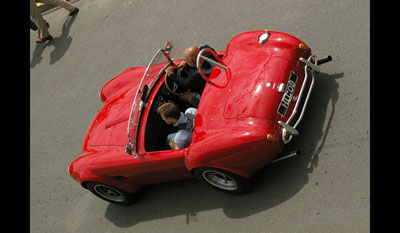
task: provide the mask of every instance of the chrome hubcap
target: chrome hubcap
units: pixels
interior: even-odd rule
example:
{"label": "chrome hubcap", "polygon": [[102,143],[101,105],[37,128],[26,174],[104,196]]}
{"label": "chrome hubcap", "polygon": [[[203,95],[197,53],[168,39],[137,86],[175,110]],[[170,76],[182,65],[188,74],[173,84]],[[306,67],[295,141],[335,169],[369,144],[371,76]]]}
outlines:
{"label": "chrome hubcap", "polygon": [[124,195],[121,192],[116,189],[106,185],[100,184],[96,184],[93,189],[101,196],[105,198],[106,199],[117,202],[123,202],[125,198],[124,199]]}
{"label": "chrome hubcap", "polygon": [[231,191],[235,190],[239,187],[238,186],[235,180],[229,176],[223,173],[217,171],[211,170],[207,170],[202,173],[203,178],[209,183],[214,186],[221,189]]}

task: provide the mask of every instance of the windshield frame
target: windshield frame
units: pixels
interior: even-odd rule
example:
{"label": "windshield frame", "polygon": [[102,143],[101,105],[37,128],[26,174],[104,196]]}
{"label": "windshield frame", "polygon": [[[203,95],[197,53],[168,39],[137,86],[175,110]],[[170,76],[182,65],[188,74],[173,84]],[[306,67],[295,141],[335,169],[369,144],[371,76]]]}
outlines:
{"label": "windshield frame", "polygon": [[[143,109],[147,106],[147,101],[150,94],[153,90],[160,78],[165,73],[165,69],[170,66],[176,64],[172,61],[176,59],[169,56],[172,47],[172,43],[168,42],[164,45],[164,49],[159,49],[155,54],[149,63],[144,73],[139,85],[132,104],[129,116],[128,124],[127,129],[127,134],[129,142],[126,146],[125,152],[132,156],[132,151],[135,158],[138,158],[137,148],[139,127],[142,117],[143,113]],[[145,98],[145,102],[140,98],[143,93],[143,86],[148,85],[150,89]],[[164,64],[165,64],[155,76],[154,71],[155,66]],[[145,82],[146,78],[149,79],[151,77],[149,83]],[[135,110],[139,107],[139,111]],[[141,94],[139,98],[139,93]],[[164,50],[167,49],[167,52]],[[163,59],[167,59],[163,61]]]}

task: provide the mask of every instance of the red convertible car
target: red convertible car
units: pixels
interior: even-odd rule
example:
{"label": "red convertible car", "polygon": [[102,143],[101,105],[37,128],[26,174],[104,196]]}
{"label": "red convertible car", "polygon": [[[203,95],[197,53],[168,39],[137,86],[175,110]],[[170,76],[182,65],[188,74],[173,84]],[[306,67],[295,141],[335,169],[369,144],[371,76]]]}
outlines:
{"label": "red convertible car", "polygon": [[[247,189],[249,180],[256,171],[271,162],[296,155],[296,151],[283,154],[283,146],[290,142],[293,136],[300,134],[296,128],[302,119],[314,82],[314,72],[319,72],[318,65],[332,60],[331,56],[318,60],[306,44],[294,36],[275,31],[260,30],[241,33],[231,40],[224,51],[216,52],[209,48],[202,49],[197,56],[197,72],[206,80],[191,130],[191,140],[186,148],[172,150],[165,147],[166,137],[177,129],[165,123],[157,112],[157,108],[167,102],[172,101],[177,104],[182,111],[192,106],[170,91],[166,84],[166,68],[182,63],[183,59],[176,58],[183,53],[173,44],[168,41],[164,47],[158,50],[147,67],[135,67],[127,69],[105,84],[99,95],[104,104],[89,126],[82,145],[82,155],[74,160],[68,168],[69,174],[83,186],[99,197],[112,203],[124,205],[131,204],[141,186],[189,178],[194,176],[211,187],[233,194],[240,193]],[[206,75],[200,64],[205,61],[211,65],[212,71]]]}

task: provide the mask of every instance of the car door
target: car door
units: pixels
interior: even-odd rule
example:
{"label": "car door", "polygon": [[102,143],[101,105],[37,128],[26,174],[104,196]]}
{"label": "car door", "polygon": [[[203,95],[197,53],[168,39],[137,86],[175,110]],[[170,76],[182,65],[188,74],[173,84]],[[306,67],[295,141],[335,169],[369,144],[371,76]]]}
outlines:
{"label": "car door", "polygon": [[154,176],[154,180],[157,181],[156,183],[176,180],[188,178],[193,175],[187,170],[185,163],[185,158],[184,154],[185,154],[188,148],[183,148],[185,149],[170,150],[154,151],[145,153],[143,157],[143,164],[145,167],[153,172],[152,176]]}

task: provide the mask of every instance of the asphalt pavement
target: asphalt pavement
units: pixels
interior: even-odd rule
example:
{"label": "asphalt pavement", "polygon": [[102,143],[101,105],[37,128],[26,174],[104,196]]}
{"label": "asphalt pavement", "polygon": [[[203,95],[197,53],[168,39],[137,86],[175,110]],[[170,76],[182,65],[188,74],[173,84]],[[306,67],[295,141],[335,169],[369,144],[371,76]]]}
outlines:
{"label": "asphalt pavement", "polygon": [[[246,1],[236,0],[205,1],[107,0],[86,0],[73,2],[80,10],[76,16],[69,18],[66,10],[59,8],[45,13],[44,17],[50,24],[49,30],[54,39],[44,44],[35,44],[37,33],[30,31],[30,232],[276,232],[369,232],[370,224],[370,72],[370,10],[369,1],[357,0],[330,1],[326,0],[271,0],[267,1],[257,0]],[[90,123],[102,105],[98,97],[101,87],[109,80],[130,67],[147,65],[153,55],[168,39],[183,48],[193,45],[208,44],[217,50],[224,50],[230,39],[241,32],[264,29],[282,31],[298,37],[307,43],[318,57],[332,55],[333,61],[321,66],[304,120],[299,126],[300,134],[287,147],[301,150],[302,155],[266,166],[254,176],[255,188],[245,195],[233,196],[210,189],[194,179],[155,185],[143,188],[140,200],[134,205],[127,207],[117,206],[103,201],[84,189],[67,174],[67,166],[80,154],[83,137]]]}

